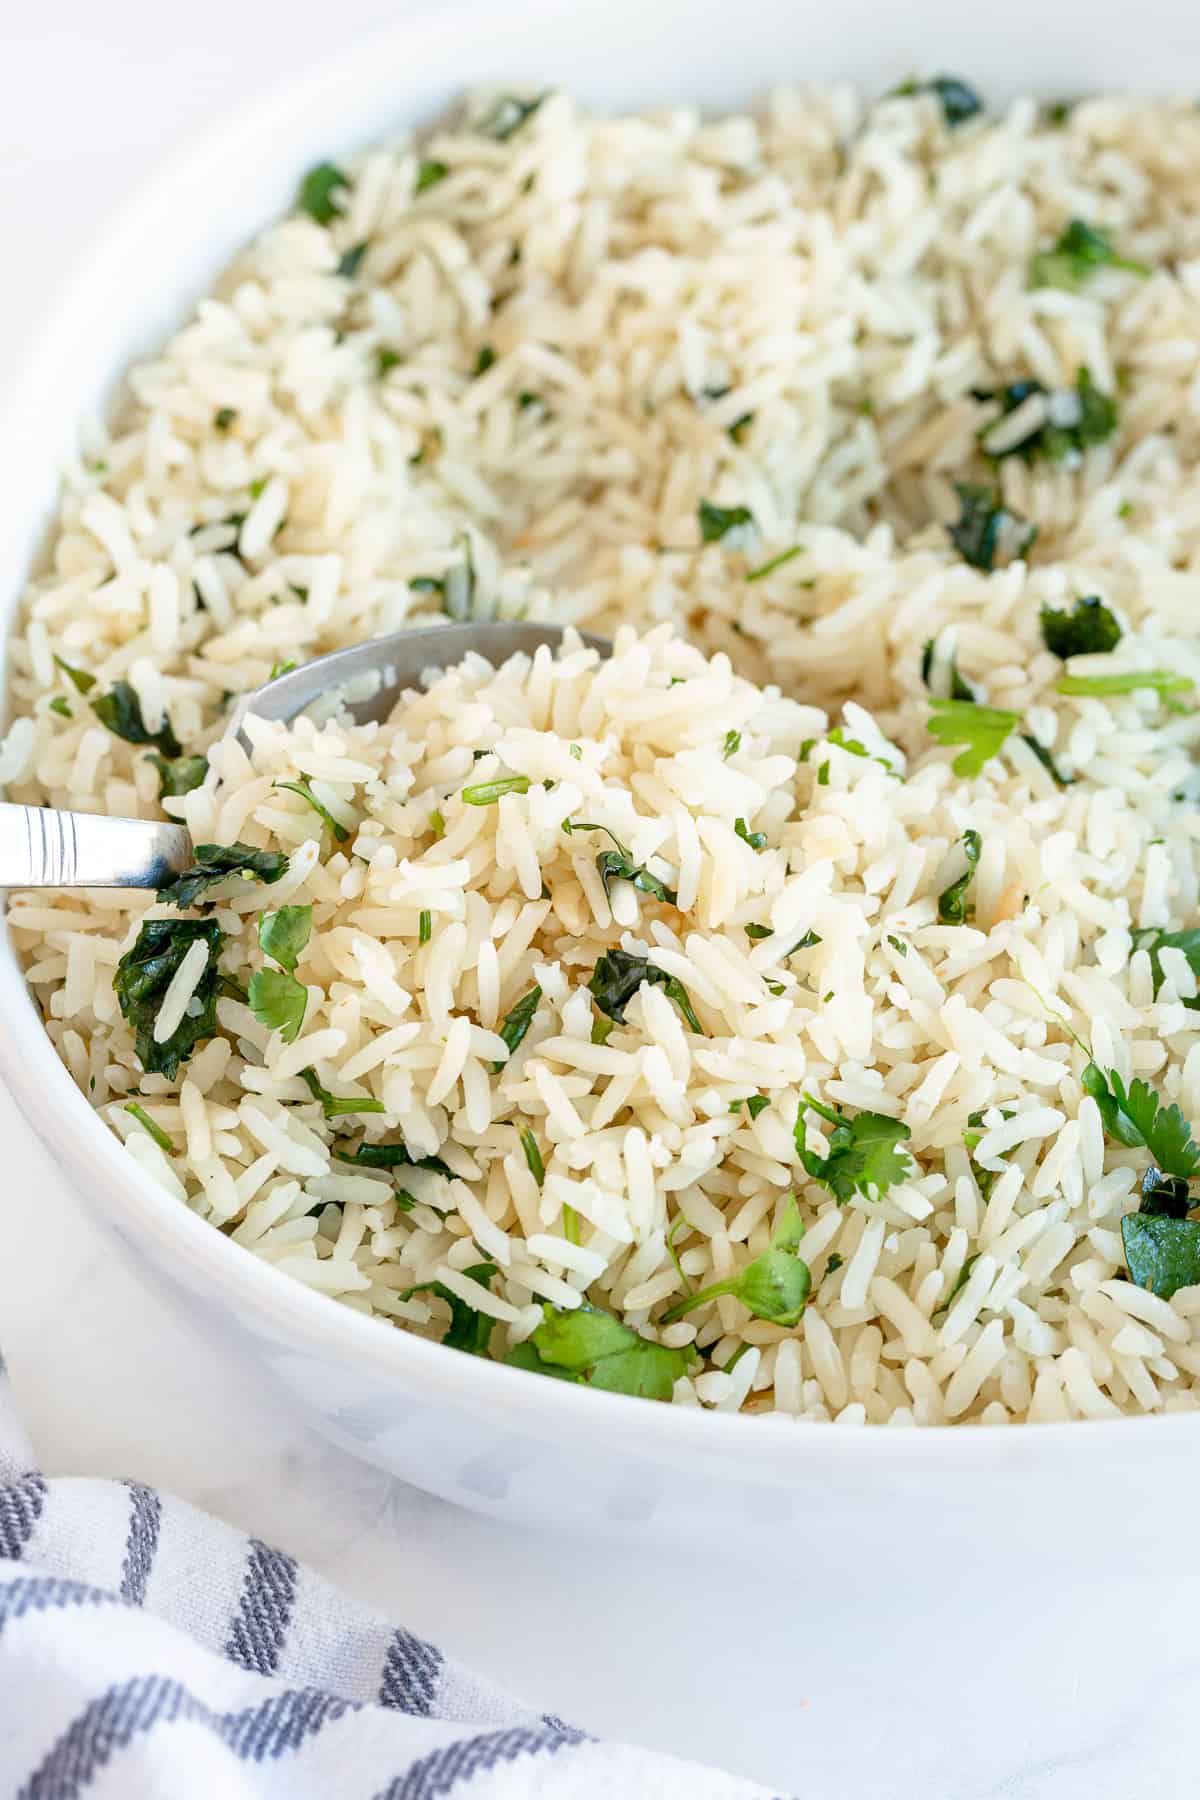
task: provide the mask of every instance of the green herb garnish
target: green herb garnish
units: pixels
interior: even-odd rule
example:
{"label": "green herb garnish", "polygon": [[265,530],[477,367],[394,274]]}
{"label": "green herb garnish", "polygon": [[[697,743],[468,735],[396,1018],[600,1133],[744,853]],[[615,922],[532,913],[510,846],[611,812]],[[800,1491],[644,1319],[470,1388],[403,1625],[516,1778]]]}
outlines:
{"label": "green herb garnish", "polygon": [[529,118],[535,114],[547,96],[544,92],[531,100],[524,100],[512,94],[500,96],[475,128],[482,134],[502,142],[511,138]]}
{"label": "green herb garnish", "polygon": [[[795,1125],[795,1145],[799,1159],[809,1176],[826,1187],[843,1205],[856,1193],[868,1199],[909,1178],[914,1169],[909,1152],[898,1147],[912,1136],[908,1127],[898,1120],[866,1110],[851,1118],[824,1106],[807,1094],[803,1094]],[[832,1126],[829,1155],[823,1157],[807,1150],[805,1109],[811,1109]]]}
{"label": "green herb garnish", "polygon": [[664,1401],[671,1399],[675,1382],[686,1373],[694,1353],[688,1349],[670,1349],[643,1338],[609,1314],[587,1306],[564,1312],[546,1305],[542,1322],[527,1341],[508,1353],[503,1360],[508,1365],[618,1393]]}
{"label": "green herb garnish", "polygon": [[967,746],[954,758],[953,772],[961,777],[977,776],[990,758],[997,754],[1020,719],[1016,712],[958,700],[933,700],[928,726],[931,735],[944,745],[961,744]]}
{"label": "green herb garnish", "polygon": [[172,1141],[168,1134],[160,1127],[137,1102],[129,1102],[123,1109],[135,1119],[161,1149],[168,1154],[174,1154]]}
{"label": "green herb garnish", "polygon": [[430,910],[426,909],[420,912],[418,924],[418,939],[419,945],[425,945],[431,941],[432,931],[432,914]]}
{"label": "green herb garnish", "polygon": [[214,425],[216,430],[221,433],[226,433],[231,429],[237,418],[237,410],[231,407],[226,406],[218,409],[214,416]]}
{"label": "green herb garnish", "polygon": [[264,915],[259,923],[258,934],[260,946],[265,954],[289,972],[294,973],[299,959],[310,938],[313,909],[311,905],[289,905]]}
{"label": "green herb garnish", "polygon": [[150,732],[144,721],[137,693],[127,681],[121,680],[105,695],[93,702],[93,709],[102,723],[117,736],[134,745],[154,745],[169,760],[182,755],[182,747],[175,736],[166,714],[158,731]]}
{"label": "green herb garnish", "polygon": [[424,159],[418,166],[415,184],[415,193],[419,195],[442,181],[449,173],[449,165],[436,159]]}
{"label": "green herb garnish", "polygon": [[1058,787],[1073,785],[1075,778],[1063,774],[1051,752],[1043,746],[1031,733],[1021,733],[1021,740],[1026,744]]}
{"label": "green herb garnish", "polygon": [[306,1084],[314,1100],[320,1101],[325,1119],[333,1119],[347,1115],[364,1113],[381,1114],[387,1111],[382,1101],[371,1098],[338,1097],[322,1086],[313,1068],[307,1068],[299,1071],[299,1078]]}
{"label": "green herb garnish", "polygon": [[756,851],[761,851],[766,848],[768,840],[766,832],[758,831],[750,831],[744,818],[738,817],[734,824],[735,835]]}
{"label": "green herb garnish", "polygon": [[[145,1072],[161,1074],[174,1081],[180,1067],[199,1043],[216,1035],[216,1000],[220,979],[217,963],[225,935],[214,921],[159,919],[144,922],[134,946],[119,960],[112,984],[123,1016],[135,1032],[135,1050]],[[208,960],[193,994],[198,1010],[186,1013],[175,1030],[163,1043],[154,1041],[154,1027],[166,990],[188,951],[199,940],[208,946]]]}
{"label": "green herb garnish", "polygon": [[1120,256],[1116,251],[1107,232],[1077,218],[1071,220],[1051,249],[1037,253],[1031,261],[1029,272],[1030,285],[1034,287],[1051,287],[1072,290],[1082,287],[1097,269],[1111,267],[1146,277],[1152,272],[1146,265]]}
{"label": "green herb garnish", "polygon": [[159,775],[159,798],[177,797],[192,791],[203,783],[208,771],[208,758],[204,755],[183,755],[168,759],[154,752],[146,760],[154,765]]}
{"label": "green herb garnish", "polygon": [[811,1272],[795,1252],[805,1232],[795,1199],[790,1195],[769,1247],[738,1272],[676,1302],[662,1316],[660,1323],[666,1325],[721,1296],[734,1297],[756,1317],[786,1327],[795,1326],[803,1314],[811,1288]]}
{"label": "green herb garnish", "polygon": [[[945,665],[945,693],[936,693],[938,699],[946,698],[974,704],[976,700],[975,692],[958,672],[956,655],[951,654]],[[930,638],[924,645],[920,667],[921,677],[927,689],[935,693],[932,676],[936,639]]]}
{"label": "green herb garnish", "polygon": [[965,871],[940,894],[938,901],[938,921],[944,924],[963,925],[973,916],[974,908],[967,898],[968,890],[980,858],[982,842],[979,832],[969,828],[962,836],[961,842],[967,865]]}
{"label": "green herb garnish", "polygon": [[351,1155],[335,1149],[332,1153],[335,1160],[356,1166],[380,1170],[388,1170],[398,1167],[412,1167],[446,1176],[451,1174],[449,1167],[439,1157],[413,1157],[403,1140],[375,1142],[363,1141]]}
{"label": "green herb garnish", "polygon": [[464,788],[460,797],[468,805],[483,806],[495,804],[504,796],[511,793],[524,794],[530,789],[530,778],[524,775],[514,775]]}
{"label": "green herb garnish", "polygon": [[273,884],[283,876],[288,866],[288,857],[281,852],[260,849],[236,840],[232,845],[199,844],[194,847],[192,864],[172,881],[156,891],[159,903],[173,905],[183,910],[197,904],[199,897],[212,887],[232,876]]}
{"label": "green herb garnish", "polygon": [[979,1252],[966,1259],[945,1299],[934,1309],[929,1317],[934,1318],[947,1311],[958,1294],[968,1281],[972,1270],[979,1258]]}
{"label": "green herb garnish", "polygon": [[329,162],[322,162],[308,171],[301,182],[297,202],[298,208],[320,225],[327,226],[346,209],[342,196],[348,185],[347,178],[338,167]]}
{"label": "green herb garnish", "polygon": [[[442,1346],[479,1356],[488,1355],[492,1333],[497,1322],[494,1318],[474,1308],[437,1280],[414,1285],[400,1292],[399,1299],[406,1300],[419,1293],[431,1293],[445,1302],[450,1309],[451,1322],[441,1341]],[[496,1265],[485,1263],[465,1268],[463,1274],[487,1289],[498,1272]]]}
{"label": "green herb garnish", "polygon": [[596,868],[601,878],[606,896],[611,899],[611,883],[617,879],[629,881],[634,887],[665,904],[673,906],[677,905],[677,894],[646,868],[633,862],[629,851],[622,846],[616,850],[602,852],[596,858]]}
{"label": "green herb garnish", "polygon": [[952,129],[983,111],[983,102],[975,90],[959,78],[943,75],[923,82],[910,80],[893,89],[885,98],[908,97],[928,93],[936,96],[940,102],[946,124]]}
{"label": "green herb garnish", "polygon": [[765,578],[795,558],[803,554],[803,545],[795,545],[783,551],[752,571],[747,572],[744,578],[747,582],[756,582]]}
{"label": "green herb garnish", "polygon": [[726,732],[724,742],[723,757],[726,761],[741,748],[741,732],[731,729]]}
{"label": "green herb garnish", "polygon": [[[514,1006],[506,1016],[500,1028],[499,1034],[507,1045],[510,1059],[524,1039],[529,1030],[542,996],[540,985],[534,985]],[[506,1065],[501,1062],[493,1062],[493,1072],[497,1072]]]}
{"label": "green herb garnish", "polygon": [[995,462],[1014,455],[1028,462],[1039,456],[1057,462],[1074,455],[1081,455],[1091,446],[1104,441],[1115,432],[1118,420],[1116,400],[1096,387],[1086,366],[1078,370],[1074,387],[1050,392],[1038,381],[1026,380],[1012,383],[992,393],[980,392],[978,398],[998,398],[1002,404],[1001,421],[1032,395],[1046,395],[1048,406],[1047,416],[1021,439],[998,450],[990,450],[988,442],[999,420],[984,428],[979,437],[985,453]]}
{"label": "green herb garnish", "polygon": [[1137,1285],[1169,1300],[1179,1289],[1200,1283],[1200,1222],[1143,1211],[1124,1215],[1121,1223],[1122,1237],[1130,1279]]}
{"label": "green herb garnish", "polygon": [[63,696],[59,695],[52,698],[48,703],[48,710],[66,719],[73,719],[73,714],[68,702]]}
{"label": "green herb garnish", "polygon": [[1190,677],[1156,669],[1131,671],[1107,676],[1063,676],[1056,684],[1056,690],[1065,695],[1105,696],[1122,694],[1142,689],[1151,689],[1162,694],[1169,694],[1193,689],[1194,683]]}
{"label": "green herb garnish", "polygon": [[1160,1171],[1188,1180],[1200,1173],[1200,1148],[1192,1141],[1190,1125],[1177,1104],[1165,1105],[1154,1089],[1138,1078],[1127,1086],[1116,1071],[1103,1072],[1093,1061],[1083,1071],[1082,1086],[1097,1101],[1106,1134],[1128,1147],[1146,1147]]}
{"label": "green herb garnish", "polygon": [[332,833],[337,842],[346,842],[351,835],[351,831],[336,820],[330,811],[315,795],[307,778],[301,778],[295,781],[277,782],[275,787],[297,794],[315,811],[323,823]]}
{"label": "green herb garnish", "polygon": [[961,508],[959,521],[946,527],[952,542],[967,563],[984,571],[993,570],[998,552],[1010,559],[1021,557],[1029,549],[1037,535],[1037,527],[1008,510],[994,488],[974,484],[956,483],[955,488]]}
{"label": "green herb garnish", "polygon": [[85,696],[96,684],[96,676],[85,670],[72,665],[55,652],[53,659],[58,668],[68,677],[78,693]]}
{"label": "green herb garnish", "polygon": [[1077,655],[1111,652],[1121,640],[1122,631],[1114,615],[1098,596],[1088,596],[1077,599],[1069,613],[1043,604],[1040,613],[1042,635],[1048,651],[1064,660]]}
{"label": "green herb garnish", "polygon": [[248,1004],[257,1021],[270,1030],[278,1030],[283,1041],[289,1044],[296,1041],[303,1023],[307,1002],[307,990],[294,976],[278,969],[263,969],[251,975],[248,991]]}
{"label": "green herb garnish", "polygon": [[545,1184],[545,1167],[539,1147],[532,1131],[523,1127],[518,1132],[527,1165],[539,1188]]}
{"label": "green herb garnish", "polygon": [[705,499],[701,499],[697,509],[702,541],[706,544],[720,541],[731,531],[744,526],[752,526],[754,522],[752,512],[744,506],[725,508],[717,506]]}
{"label": "green herb garnish", "polygon": [[601,1010],[616,1022],[625,1023],[625,1008],[643,983],[661,985],[668,996],[679,1008],[693,1031],[702,1035],[702,1028],[685,988],[677,979],[644,958],[620,949],[612,949],[598,959],[588,987]]}

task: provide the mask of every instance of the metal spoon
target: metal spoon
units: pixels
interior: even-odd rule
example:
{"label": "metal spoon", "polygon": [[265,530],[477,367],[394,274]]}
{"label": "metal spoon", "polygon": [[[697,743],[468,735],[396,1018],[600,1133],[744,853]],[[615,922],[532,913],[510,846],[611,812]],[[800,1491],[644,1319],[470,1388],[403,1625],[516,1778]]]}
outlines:
{"label": "metal spoon", "polygon": [[[242,697],[229,719],[225,736],[237,736],[248,713],[285,723],[321,699],[347,689],[341,704],[357,724],[388,718],[401,692],[416,687],[424,671],[452,666],[474,651],[496,665],[517,652],[560,644],[564,629],[548,624],[499,622],[412,629],[374,639],[312,660]],[[193,841],[184,826],[168,822],[121,818],[0,803],[0,887],[157,887],[189,866],[193,858]],[[581,632],[583,642],[606,656],[611,650],[608,640]]]}

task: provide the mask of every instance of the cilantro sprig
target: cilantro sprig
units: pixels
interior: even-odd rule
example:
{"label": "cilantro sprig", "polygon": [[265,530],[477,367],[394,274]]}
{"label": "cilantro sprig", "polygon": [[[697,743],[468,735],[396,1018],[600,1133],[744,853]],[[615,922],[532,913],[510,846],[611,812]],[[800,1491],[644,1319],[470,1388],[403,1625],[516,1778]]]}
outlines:
{"label": "cilantro sprig", "polygon": [[663,1401],[671,1400],[675,1382],[686,1373],[695,1353],[688,1347],[676,1350],[647,1340],[611,1315],[586,1305],[570,1311],[560,1311],[546,1304],[543,1320],[529,1339],[508,1352],[503,1361],[511,1366],[608,1391]]}
{"label": "cilantro sprig", "polygon": [[[911,1136],[910,1129],[899,1120],[867,1110],[850,1117],[827,1107],[805,1092],[798,1112],[794,1135],[798,1158],[811,1178],[823,1184],[842,1205],[858,1194],[869,1199],[886,1192],[890,1187],[909,1178],[914,1170],[910,1154],[901,1147]],[[825,1157],[807,1149],[807,1108],[834,1127],[829,1139],[829,1153]]]}
{"label": "cilantro sprig", "polygon": [[769,1246],[738,1272],[681,1299],[663,1314],[660,1323],[665,1325],[722,1296],[730,1296],[745,1306],[754,1317],[789,1328],[800,1321],[811,1290],[811,1273],[808,1266],[796,1253],[805,1231],[795,1199],[790,1195]]}

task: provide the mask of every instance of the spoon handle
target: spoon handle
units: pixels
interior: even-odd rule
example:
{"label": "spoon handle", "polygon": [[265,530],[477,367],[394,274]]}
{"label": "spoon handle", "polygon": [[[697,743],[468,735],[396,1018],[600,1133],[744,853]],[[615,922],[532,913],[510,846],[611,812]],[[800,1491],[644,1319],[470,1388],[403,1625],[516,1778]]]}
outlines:
{"label": "spoon handle", "polygon": [[0,888],[41,887],[156,887],[189,864],[192,852],[191,838],[184,827],[171,823],[119,818],[0,803]]}

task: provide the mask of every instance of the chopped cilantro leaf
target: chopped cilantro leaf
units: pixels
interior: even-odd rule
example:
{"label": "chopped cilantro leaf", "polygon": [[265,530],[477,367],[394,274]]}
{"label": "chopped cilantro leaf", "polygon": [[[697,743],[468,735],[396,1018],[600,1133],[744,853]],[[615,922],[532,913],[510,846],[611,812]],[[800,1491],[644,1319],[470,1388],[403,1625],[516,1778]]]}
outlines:
{"label": "chopped cilantro leaf", "polygon": [[276,968],[257,971],[251,976],[248,991],[248,1004],[258,1022],[271,1030],[278,1030],[283,1042],[290,1044],[297,1038],[303,1023],[307,1002],[307,989],[292,975]]}
{"label": "chopped cilantro leaf", "polygon": [[979,832],[969,828],[962,836],[961,843],[967,866],[962,874],[941,893],[938,900],[938,920],[943,924],[962,925],[973,916],[974,908],[967,898],[968,890],[978,864],[982,846],[982,840]]}
{"label": "chopped cilantro leaf", "polygon": [[530,1339],[502,1359],[508,1364],[609,1391],[664,1401],[671,1399],[675,1381],[686,1373],[694,1353],[689,1349],[670,1349],[643,1338],[609,1314],[585,1305],[567,1312],[546,1305],[543,1320]]}
{"label": "chopped cilantro leaf", "polygon": [[154,745],[166,758],[173,759],[182,755],[182,747],[175,736],[168,717],[164,714],[162,725],[152,733],[144,722],[138,695],[129,682],[121,680],[105,695],[92,703],[97,717],[115,735],[134,745]]}
{"label": "chopped cilantro leaf", "polygon": [[744,526],[752,526],[754,522],[752,512],[744,506],[722,508],[702,498],[697,509],[702,541],[706,544],[720,541],[731,531]]}
{"label": "chopped cilantro leaf", "polygon": [[[431,1293],[446,1303],[450,1310],[451,1322],[441,1341],[442,1346],[479,1356],[487,1356],[496,1320],[472,1306],[437,1280],[414,1285],[401,1291],[398,1297],[404,1301],[419,1293]],[[466,1268],[461,1273],[488,1290],[498,1271],[496,1265],[485,1263]]]}
{"label": "chopped cilantro leaf", "polygon": [[356,276],[368,248],[367,242],[363,241],[344,252],[340,258],[336,267],[336,275],[348,279],[352,279]]}
{"label": "chopped cilantro leaf", "polygon": [[1111,652],[1121,640],[1122,631],[1114,615],[1097,595],[1077,598],[1069,613],[1043,604],[1040,614],[1042,635],[1048,651],[1064,660],[1077,655]]}
{"label": "chopped cilantro leaf", "polygon": [[[829,1109],[804,1093],[795,1124],[795,1145],[800,1161],[811,1178],[825,1185],[842,1205],[856,1193],[867,1198],[886,1192],[893,1184],[908,1179],[914,1166],[908,1152],[898,1147],[912,1136],[908,1127],[898,1120],[870,1111],[863,1111],[851,1118]],[[806,1109],[810,1109],[834,1127],[829,1139],[829,1154],[824,1157],[807,1150]]]}
{"label": "chopped cilantro leaf", "polygon": [[723,758],[727,760],[739,751],[741,744],[741,732],[731,729],[725,733],[723,752]]}
{"label": "chopped cilantro leaf", "polygon": [[932,678],[935,658],[936,640],[931,638],[924,644],[920,668],[921,676],[925,686],[939,699],[946,698],[974,704],[976,697],[974,691],[958,671],[955,654],[944,660],[943,677],[935,688]]}
{"label": "chopped cilantro leaf", "polygon": [[322,822],[332,833],[337,842],[344,842],[351,836],[351,831],[336,820],[327,807],[316,797],[307,778],[301,778],[295,781],[277,782],[276,787],[297,794],[315,811]]}
{"label": "chopped cilantro leaf", "polygon": [[194,846],[192,864],[169,883],[157,891],[156,898],[160,903],[173,905],[182,910],[194,906],[208,889],[233,876],[258,880],[271,885],[282,877],[288,866],[288,857],[281,852],[260,849],[236,840],[232,845],[201,844]]}
{"label": "chopped cilantro leaf", "polygon": [[977,775],[991,757],[997,754],[1018,722],[1019,715],[1011,711],[952,699],[933,701],[928,726],[931,735],[944,745],[961,744],[967,746],[956,757],[952,765],[955,774],[964,777]]}
{"label": "chopped cilantro leaf", "polygon": [[413,1157],[403,1140],[370,1142],[364,1140],[351,1155],[334,1149],[333,1154],[335,1160],[361,1167],[383,1170],[407,1166],[448,1176],[452,1173],[445,1162],[435,1156]]}
{"label": "chopped cilantro leaf", "polygon": [[72,665],[56,653],[53,659],[58,668],[68,677],[78,693],[85,695],[95,686],[97,678],[88,671]]}
{"label": "chopped cilantro leaf", "polygon": [[735,835],[743,841],[752,849],[756,851],[761,851],[767,847],[767,836],[765,832],[759,831],[750,832],[745,818],[739,817],[735,820]]}
{"label": "chopped cilantro leaf", "polygon": [[66,719],[73,719],[73,714],[71,708],[65,697],[59,695],[53,697],[48,703],[48,710]]}
{"label": "chopped cilantro leaf", "polygon": [[958,1294],[967,1282],[980,1253],[976,1253],[966,1259],[945,1299],[935,1308],[930,1316],[934,1318],[947,1311]]}
{"label": "chopped cilantro leaf", "polygon": [[975,484],[955,483],[961,509],[959,521],[947,527],[950,538],[965,561],[984,571],[993,570],[998,553],[1011,560],[1021,557],[1031,546],[1037,534],[1037,527],[1008,510],[995,489]]}
{"label": "chopped cilantro leaf", "polygon": [[326,226],[346,210],[343,195],[348,186],[347,178],[338,167],[329,162],[323,162],[310,169],[302,180],[298,196],[298,207],[317,223]]}
{"label": "chopped cilantro leaf", "polygon": [[588,987],[601,1010],[618,1023],[625,1023],[625,1008],[643,983],[659,985],[679,1008],[693,1031],[701,1035],[702,1028],[685,988],[678,980],[643,957],[615,948],[598,959]]}
{"label": "chopped cilantro leaf", "polygon": [[434,159],[426,159],[421,161],[418,167],[415,183],[415,193],[419,195],[442,181],[449,173],[449,166],[444,162]]}
{"label": "chopped cilantro leaf", "polygon": [[1097,269],[1111,267],[1145,277],[1152,273],[1146,265],[1123,257],[1117,253],[1107,232],[1076,218],[1071,220],[1051,249],[1038,252],[1031,261],[1029,273],[1030,286],[1073,290],[1080,288]]}
{"label": "chopped cilantro leaf", "polygon": [[[216,1000],[220,979],[217,963],[225,935],[214,921],[154,919],[143,923],[134,946],[119,960],[112,984],[123,1015],[135,1032],[135,1049],[145,1073],[159,1073],[174,1081],[180,1067],[199,1043],[216,1035]],[[186,1011],[178,1026],[164,1042],[155,1041],[154,1028],[165,993],[186,954],[198,940],[207,945],[207,962],[192,996],[198,1009]]]}
{"label": "chopped cilantro leaf", "polygon": [[[514,1006],[506,1016],[500,1028],[499,1034],[507,1045],[510,1059],[528,1033],[542,996],[540,985],[534,985]],[[493,1072],[497,1072],[506,1065],[500,1062],[493,1062]]]}
{"label": "chopped cilantro leaf", "polygon": [[208,758],[204,755],[183,755],[169,759],[153,752],[146,760],[154,765],[159,775],[159,798],[178,797],[192,791],[203,783],[208,771]]}
{"label": "chopped cilantro leaf", "polygon": [[530,777],[523,775],[514,775],[467,787],[461,791],[461,798],[467,804],[478,806],[495,804],[504,796],[511,793],[523,794],[529,791]]}
{"label": "chopped cilantro leaf", "polygon": [[607,896],[611,898],[611,883],[617,879],[629,881],[635,888],[666,904],[674,906],[677,901],[676,891],[669,888],[643,865],[633,864],[629,851],[622,849],[601,852],[596,858],[596,866]]}
{"label": "chopped cilantro leaf", "polygon": [[259,923],[258,932],[260,946],[264,953],[292,974],[295,970],[300,956],[307,945],[311,932],[313,909],[311,905],[288,905],[263,916]]}
{"label": "chopped cilantro leaf", "polygon": [[1121,1221],[1122,1237],[1130,1279],[1137,1285],[1165,1299],[1170,1299],[1179,1289],[1200,1283],[1200,1222],[1141,1211],[1125,1215]]}

